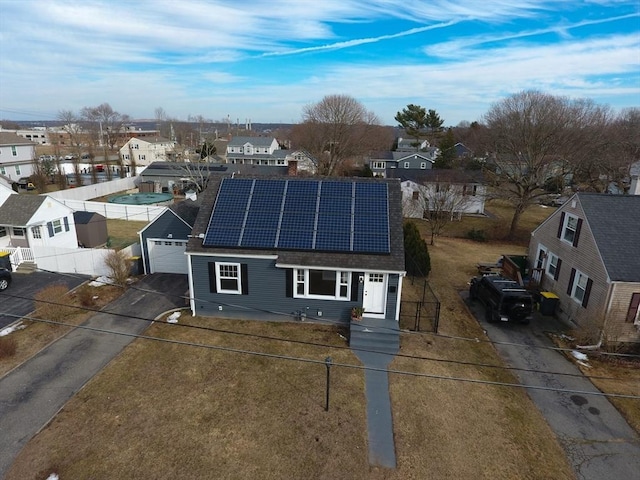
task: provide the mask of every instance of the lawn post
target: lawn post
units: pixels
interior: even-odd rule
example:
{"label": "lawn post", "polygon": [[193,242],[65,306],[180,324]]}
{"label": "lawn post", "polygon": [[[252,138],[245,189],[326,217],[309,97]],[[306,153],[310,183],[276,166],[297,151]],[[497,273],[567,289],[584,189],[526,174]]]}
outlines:
{"label": "lawn post", "polygon": [[329,411],[329,405],[330,383],[330,369],[332,361],[331,357],[329,356],[325,358],[326,370],[326,400],[325,411]]}

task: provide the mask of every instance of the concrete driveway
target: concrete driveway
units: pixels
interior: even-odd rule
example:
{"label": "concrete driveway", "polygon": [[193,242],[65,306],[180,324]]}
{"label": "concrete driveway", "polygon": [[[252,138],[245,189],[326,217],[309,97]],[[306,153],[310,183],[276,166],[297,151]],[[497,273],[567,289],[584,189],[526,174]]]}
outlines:
{"label": "concrete driveway", "polygon": [[[579,480],[622,479],[640,478],[640,438],[606,397],[596,395],[527,389],[528,394],[545,418],[557,436]],[[583,376],[578,368],[560,352],[539,347],[554,347],[546,332],[562,333],[568,327],[553,318],[536,315],[530,325],[499,323],[488,324],[484,319],[484,310],[480,302],[470,302],[466,291],[462,296],[476,318],[493,342],[513,343],[518,345],[495,344],[495,348],[509,366],[531,370],[539,372],[513,371],[522,384],[540,386],[563,390],[601,393],[589,380]]]}
{"label": "concrete driveway", "polygon": [[[17,320],[13,315],[23,316],[31,313],[34,309],[34,303],[33,299],[36,293],[53,284],[61,284],[66,286],[70,290],[85,282],[90,277],[82,275],[67,275],[38,271],[28,273],[12,273],[12,282],[8,289],[0,293],[0,330]],[[27,298],[17,298],[13,295],[23,297]],[[3,312],[9,314],[11,315],[3,315]]]}
{"label": "concrete driveway", "polygon": [[[15,457],[34,434],[40,430],[79,389],[105,366],[132,341],[134,337],[98,332],[79,328],[70,332],[0,379],[0,478],[4,477]],[[162,312],[184,305],[184,299],[178,297],[187,291],[187,276],[174,274],[155,274],[146,277],[118,299],[83,324],[92,327],[129,334],[138,334],[144,331],[153,319]],[[113,315],[109,312],[144,318],[148,321]]]}

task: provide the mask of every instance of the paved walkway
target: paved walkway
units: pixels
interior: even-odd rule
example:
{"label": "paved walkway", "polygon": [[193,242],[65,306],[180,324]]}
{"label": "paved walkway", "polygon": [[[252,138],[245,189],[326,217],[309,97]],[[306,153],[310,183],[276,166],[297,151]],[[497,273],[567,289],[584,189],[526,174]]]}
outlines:
{"label": "paved walkway", "polygon": [[[65,403],[132,341],[133,337],[103,333],[76,328],[0,379],[0,479],[4,477],[17,455],[28,441],[55,416]],[[149,293],[135,289],[129,289],[118,299],[87,321],[83,325],[131,334],[140,334],[151,322],[112,315],[108,312],[124,314],[151,320],[164,311],[184,305],[184,300],[174,296],[175,291],[181,294],[187,290],[186,275],[155,274],[145,278],[135,287],[163,293]]]}
{"label": "paved walkway", "polygon": [[369,370],[365,370],[365,391],[367,402],[367,420],[369,451],[369,464],[390,468],[396,468],[396,462],[392,415],[390,400],[387,367],[399,350],[399,331],[397,322],[389,320],[383,320],[363,318],[362,321],[351,323],[350,345],[355,354]]}

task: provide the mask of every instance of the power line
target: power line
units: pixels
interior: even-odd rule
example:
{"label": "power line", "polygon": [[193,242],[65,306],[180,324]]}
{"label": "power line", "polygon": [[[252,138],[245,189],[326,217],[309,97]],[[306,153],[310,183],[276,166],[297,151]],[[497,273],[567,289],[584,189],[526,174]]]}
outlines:
{"label": "power line", "polygon": [[[430,332],[413,332],[400,330],[400,334],[413,335],[430,335],[442,338],[479,343],[487,343],[495,345],[501,345],[548,350],[563,352],[571,352],[577,349],[572,348],[556,347],[540,345],[532,345],[509,342],[495,341],[488,339],[483,339],[476,337],[464,337],[448,335]],[[157,294],[165,296],[169,295],[178,298],[191,301],[195,300],[205,303],[225,306],[250,311],[280,316],[296,320],[299,316],[295,314],[251,307],[219,301],[203,299],[177,294],[169,294],[148,289],[141,288],[130,284],[128,288],[147,293]],[[337,320],[333,320],[326,317],[317,317],[308,315],[304,317],[314,322],[319,323],[337,326],[345,326],[344,322]],[[598,352],[599,355],[628,358],[640,358],[640,355],[611,352]],[[74,274],[61,274],[63,273],[39,269],[49,273],[77,278]],[[389,327],[378,327],[378,329],[385,330],[389,332],[395,332],[396,330]],[[99,282],[101,283],[108,284],[108,282]]]}
{"label": "power line", "polygon": [[[162,322],[174,327],[181,327],[232,335],[243,336],[265,340],[277,341],[311,346],[323,348],[333,348],[372,353],[385,353],[375,350],[345,346],[338,346],[302,340],[297,340],[258,334],[223,329],[186,323],[174,323]],[[395,357],[435,362],[440,363],[446,363],[485,368],[490,368],[511,371],[516,371],[574,377],[583,377],[583,374],[556,372],[499,365],[466,361],[445,359],[423,356],[404,354],[398,352]],[[62,306],[66,306],[77,309],[98,313],[103,313],[129,319],[150,322],[157,320],[143,317],[87,307],[83,306],[67,305],[62,303],[44,300],[38,300],[38,302],[53,305]],[[16,298],[29,300],[31,298],[4,292],[6,293],[2,295]],[[588,378],[608,380],[618,380],[617,378],[601,376],[590,376]]]}
{"label": "power line", "polygon": [[[556,388],[543,386],[519,384],[460,377],[454,377],[416,372],[374,367],[344,363],[332,363],[332,366],[362,370],[385,372],[394,374],[418,377],[462,382],[486,385],[559,392],[564,393],[598,396],[614,398],[640,399],[640,396],[621,394],[615,394]],[[75,325],[49,320],[24,317],[32,321],[83,329],[97,332],[130,337],[138,339],[151,340],[180,345],[228,352],[284,360],[325,365],[325,359],[318,360],[242,349],[217,345],[205,344],[150,336],[140,334],[120,332],[84,325]],[[17,318],[17,315],[10,315]]]}

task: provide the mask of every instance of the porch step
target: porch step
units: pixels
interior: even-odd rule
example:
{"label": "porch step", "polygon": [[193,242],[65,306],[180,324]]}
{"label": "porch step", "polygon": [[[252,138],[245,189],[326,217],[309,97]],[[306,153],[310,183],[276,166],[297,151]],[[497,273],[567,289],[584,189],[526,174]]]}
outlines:
{"label": "porch step", "polygon": [[395,355],[399,349],[399,330],[397,322],[390,320],[369,320],[365,318],[361,321],[351,322],[350,329],[350,347],[355,350],[362,351],[378,352],[390,355]]}
{"label": "porch step", "polygon": [[27,262],[22,262],[18,267],[14,273],[23,274],[28,274],[33,272],[37,270],[37,266],[35,263]]}

